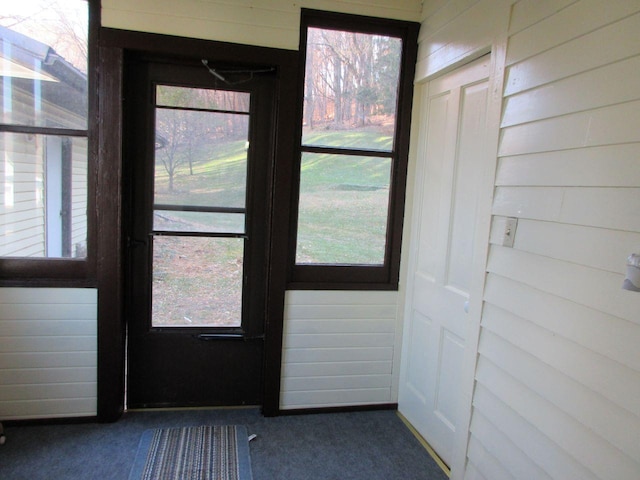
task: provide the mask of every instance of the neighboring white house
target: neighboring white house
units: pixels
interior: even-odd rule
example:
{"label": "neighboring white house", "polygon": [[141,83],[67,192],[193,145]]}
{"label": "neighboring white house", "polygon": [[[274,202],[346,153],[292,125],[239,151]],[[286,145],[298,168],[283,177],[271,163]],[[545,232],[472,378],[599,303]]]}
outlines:
{"label": "neighboring white house", "polygon": [[[640,475],[640,294],[622,289],[627,256],[640,250],[640,0],[383,0],[223,1],[141,2],[102,0],[102,26],[296,50],[298,45],[300,7],[421,21],[402,276],[400,292],[289,291],[286,298],[281,409],[398,403],[404,329],[410,324],[412,305],[405,302],[410,261],[419,246],[410,241],[416,209],[413,184],[426,129],[424,95],[430,81],[489,53],[487,133],[476,228],[465,352],[460,370],[454,445],[449,453],[453,479],[636,480]],[[95,289],[0,289],[0,418],[37,418],[96,414]],[[518,219],[514,247],[503,246],[505,218]],[[42,336],[31,337],[23,322],[43,328]]]}
{"label": "neighboring white house", "polygon": [[[19,257],[83,257],[86,253],[87,225],[87,141],[75,141],[68,137],[16,133],[0,135],[0,149],[6,154],[0,163],[0,256]],[[38,126],[54,128],[60,127],[86,129],[86,100],[77,102],[72,100],[86,98],[87,77],[45,44],[7,28],[0,27],[0,58],[2,70],[2,87],[0,97],[6,117],[1,122],[29,125],[36,121]]]}

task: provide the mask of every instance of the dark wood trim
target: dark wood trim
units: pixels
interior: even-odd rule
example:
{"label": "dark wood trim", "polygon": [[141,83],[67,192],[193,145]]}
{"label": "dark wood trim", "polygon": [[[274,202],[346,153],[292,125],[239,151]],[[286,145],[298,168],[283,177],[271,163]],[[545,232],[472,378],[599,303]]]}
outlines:
{"label": "dark wood trim", "polygon": [[54,287],[83,288],[96,286],[96,203],[95,199],[98,125],[99,118],[98,107],[98,96],[92,93],[97,91],[98,79],[98,37],[100,25],[100,0],[89,0],[89,26],[88,93],[88,121],[87,130],[47,128],[2,124],[0,131],[78,137],[88,137],[87,174],[87,258],[42,258],[8,257],[0,258],[0,287]]}
{"label": "dark wood trim", "polygon": [[313,153],[339,155],[367,157],[392,158],[394,155],[392,151],[358,149],[322,146],[317,145],[301,145],[301,152]]}
{"label": "dark wood trim", "polygon": [[392,175],[392,184],[401,190],[391,198],[390,209],[393,216],[393,222],[389,239],[388,251],[390,268],[389,277],[393,283],[397,284],[399,280],[406,191],[411,124],[415,76],[418,48],[419,23],[405,23],[404,51],[402,62],[398,103],[401,107],[397,119],[395,144],[397,149],[398,161],[394,163]]}
{"label": "dark wood trim", "polygon": [[124,406],[124,351],[125,329],[123,310],[123,287],[124,283],[122,226],[124,221],[121,205],[122,193],[127,186],[122,183],[122,144],[125,139],[122,131],[123,63],[126,52],[148,53],[156,57],[163,56],[167,59],[211,59],[213,51],[217,62],[241,63],[274,66],[277,72],[275,123],[275,166],[272,175],[272,210],[269,219],[272,235],[268,243],[267,283],[268,287],[265,313],[263,414],[276,415],[279,411],[284,302],[289,248],[288,228],[290,215],[292,167],[294,158],[297,109],[298,52],[162,35],[102,28],[100,32],[101,81],[99,86],[100,108],[100,170],[97,176],[99,188],[98,203],[98,229],[101,233],[98,261],[99,309],[98,418],[102,421],[111,421],[119,418]]}
{"label": "dark wood trim", "polygon": [[316,414],[339,413],[353,412],[376,411],[391,410],[396,411],[398,407],[398,403],[385,403],[383,404],[363,405],[330,407],[308,408],[279,410],[279,415],[301,415]]}
{"label": "dark wood trim", "polygon": [[284,57],[297,56],[297,52],[279,49],[189,38],[108,28],[101,28],[100,45],[120,48],[135,51],[139,53],[149,53],[155,56],[163,56],[169,59],[190,59],[199,61],[203,59],[213,60],[214,55],[216,63],[242,64],[265,65],[273,66],[280,70]]}
{"label": "dark wood trim", "polygon": [[125,328],[122,310],[123,286],[122,263],[122,211],[121,207],[122,189],[122,95],[123,53],[121,49],[100,47],[100,82],[99,91],[100,126],[97,181],[97,215],[99,236],[97,249],[98,281],[98,415],[99,421],[116,421],[124,411],[125,383]]}
{"label": "dark wood trim", "polygon": [[89,277],[91,270],[88,259],[41,258],[4,257],[0,259],[0,286],[17,286],[32,287],[58,285],[64,284],[69,287],[80,287],[95,286],[95,281]]}
{"label": "dark wood trim", "polygon": [[299,66],[299,56],[297,51],[282,52],[278,67],[278,76],[275,119],[276,123],[275,154],[276,161],[272,175],[272,203],[273,207],[270,213],[270,219],[272,235],[269,245],[269,266],[267,272],[267,282],[268,286],[266,312],[265,355],[263,412],[264,416],[273,416],[279,414],[280,396],[281,370],[285,292],[288,276],[289,254],[291,240],[289,232],[296,143],[295,138],[298,117],[297,85]]}
{"label": "dark wood trim", "polygon": [[413,84],[417,55],[419,23],[371,17],[303,9],[300,27],[300,53],[298,91],[298,98],[303,99],[306,56],[307,30],[309,26],[391,36],[401,38],[403,42],[401,65],[394,151],[382,154],[369,152],[368,155],[390,157],[392,160],[386,248],[383,266],[358,265],[304,265],[295,263],[297,235],[297,223],[300,180],[299,170],[302,152],[314,150],[320,153],[339,153],[330,148],[300,145],[302,134],[302,100],[300,100],[297,112],[296,138],[297,142],[295,172],[292,179],[293,189],[290,226],[289,279],[286,289],[394,290],[398,290],[409,146],[409,141],[413,95]]}

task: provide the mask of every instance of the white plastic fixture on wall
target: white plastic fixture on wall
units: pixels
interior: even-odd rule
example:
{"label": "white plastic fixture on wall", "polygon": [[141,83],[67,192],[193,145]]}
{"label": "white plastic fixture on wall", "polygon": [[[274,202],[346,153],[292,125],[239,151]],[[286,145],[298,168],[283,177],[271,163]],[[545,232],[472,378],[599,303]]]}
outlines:
{"label": "white plastic fixture on wall", "polygon": [[640,254],[631,254],[627,260],[626,276],[622,287],[623,289],[636,292],[640,292]]}

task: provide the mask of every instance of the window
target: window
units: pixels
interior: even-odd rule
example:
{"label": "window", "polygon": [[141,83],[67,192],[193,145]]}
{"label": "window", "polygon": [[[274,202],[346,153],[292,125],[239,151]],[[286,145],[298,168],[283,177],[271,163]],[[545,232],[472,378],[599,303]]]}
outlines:
{"label": "window", "polygon": [[11,2],[4,6],[0,20],[0,101],[2,108],[0,123],[0,258],[2,264],[2,279],[26,277],[72,277],[85,276],[90,236],[88,208],[90,198],[88,148],[89,126],[88,50],[89,4],[86,0],[30,0],[21,2]]}
{"label": "window", "polygon": [[304,54],[303,105],[300,132],[300,155],[297,211],[294,219],[295,246],[291,288],[397,288],[407,163],[412,86],[416,55],[417,24],[356,16],[324,13],[304,10],[302,20],[301,44]]}

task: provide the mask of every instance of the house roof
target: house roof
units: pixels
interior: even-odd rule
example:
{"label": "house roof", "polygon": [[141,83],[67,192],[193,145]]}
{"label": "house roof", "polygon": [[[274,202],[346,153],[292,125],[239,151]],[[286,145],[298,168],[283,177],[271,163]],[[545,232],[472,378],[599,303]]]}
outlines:
{"label": "house roof", "polygon": [[39,61],[41,70],[58,80],[78,90],[82,91],[86,90],[87,76],[75,67],[60,55],[51,47],[39,41],[10,29],[9,28],[0,26],[0,57],[6,59],[7,45],[10,45],[10,56],[9,60],[29,69],[34,69],[34,60]]}

